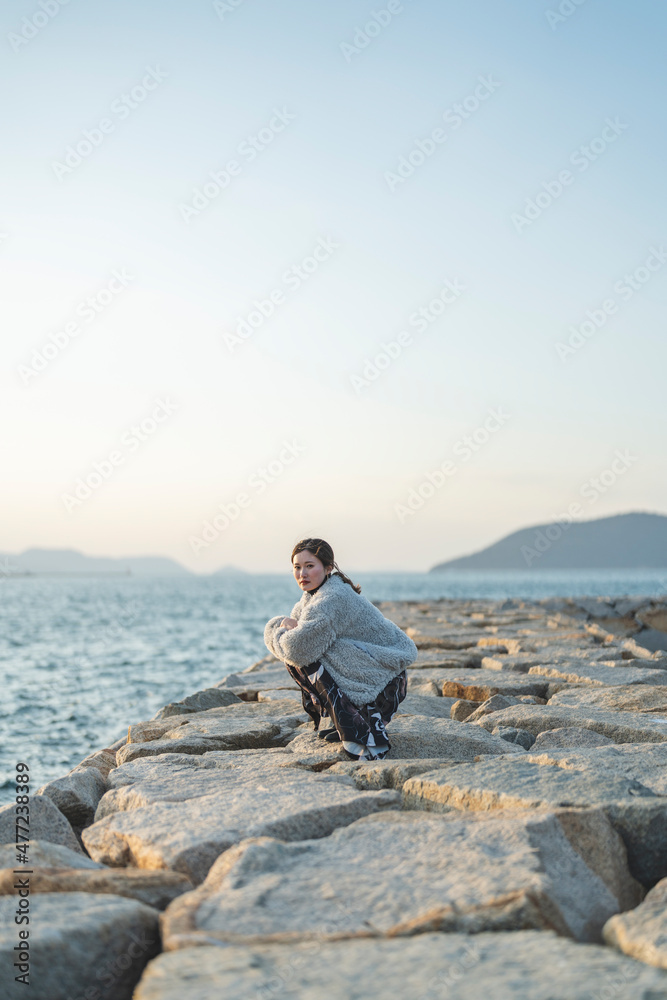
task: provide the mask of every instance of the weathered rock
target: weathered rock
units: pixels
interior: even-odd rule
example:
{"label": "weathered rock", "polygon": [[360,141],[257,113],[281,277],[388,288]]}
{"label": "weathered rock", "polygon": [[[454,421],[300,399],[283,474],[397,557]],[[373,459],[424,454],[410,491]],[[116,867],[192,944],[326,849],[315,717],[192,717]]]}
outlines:
{"label": "weathered rock", "polygon": [[532,752],[536,752],[556,748],[596,747],[606,745],[613,745],[613,741],[599,733],[578,727],[564,727],[540,733],[535,739],[531,748]]}
{"label": "weathered rock", "polygon": [[203,1000],[283,997],[290,1000],[346,1000],[373,996],[379,984],[400,984],[401,1000],[480,1000],[483,996],[497,1000],[662,1000],[667,989],[667,973],[644,965],[601,945],[577,943],[548,931],[520,930],[472,935],[429,933],[395,939],[356,939],[318,944],[308,941],[288,947],[281,945],[187,948],[161,954],[148,965],[135,993],[135,1000]]}
{"label": "weathered rock", "polygon": [[212,687],[194,693],[177,702],[170,703],[156,713],[153,719],[158,720],[173,716],[205,711],[214,708],[228,706],[241,700],[236,695],[229,691],[223,690],[217,687]]}
{"label": "weathered rock", "polygon": [[42,867],[89,869],[104,869],[104,866],[90,858],[80,850],[73,850],[67,847],[42,840],[35,839],[27,842],[27,856],[30,864],[17,863],[17,853],[15,843],[4,844],[0,846],[0,869],[14,869]]}
{"label": "weathered rock", "polygon": [[84,826],[92,822],[98,803],[108,787],[108,780],[97,768],[77,766],[66,775],[47,783],[38,789],[37,795],[47,795],[74,827]]}
{"label": "weathered rock", "polygon": [[[520,747],[513,747],[489,733],[490,742],[479,738],[480,727],[465,724],[446,719],[415,715],[396,715],[387,727],[387,734],[392,746],[386,760],[436,758],[460,761],[471,761],[479,754],[522,752]],[[313,767],[327,762],[348,759],[341,743],[329,743],[318,738],[313,730],[305,730],[288,743],[288,750],[307,756]]]}
{"label": "weathered rock", "polygon": [[667,740],[667,719],[663,720],[649,713],[615,712],[555,705],[533,706],[521,704],[497,711],[471,724],[491,730],[497,725],[508,726],[525,729],[537,736],[541,732],[557,728],[572,727],[590,729],[608,737],[617,743],[660,742]]}
{"label": "weathered rock", "polygon": [[519,696],[524,695],[534,695],[545,698],[549,687],[549,681],[512,672],[479,670],[453,673],[451,677],[442,679],[441,691],[443,695],[478,702],[482,702],[496,694]]}
{"label": "weathered rock", "polygon": [[583,683],[597,685],[665,685],[665,671],[657,669],[648,669],[641,667],[607,665],[600,663],[589,663],[573,661],[569,663],[555,664],[545,664],[531,667],[528,671],[529,676],[542,676],[566,681],[572,683]]}
{"label": "weathered rock", "polygon": [[603,928],[603,937],[606,943],[637,960],[667,970],[667,878],[660,881],[647,895],[640,905],[626,913],[620,913],[612,917]]}
{"label": "weathered rock", "polygon": [[472,811],[502,809],[551,809],[561,807],[596,807],[603,810],[625,842],[631,873],[644,885],[651,885],[667,874],[667,797],[662,797],[650,787],[650,783],[638,780],[633,771],[634,755],[611,756],[618,747],[603,747],[559,754],[555,751],[541,754],[523,753],[519,756],[487,758],[475,764],[460,764],[412,777],[405,782],[402,790],[407,808],[439,811],[453,808]]}
{"label": "weathered rock", "polygon": [[601,929],[610,915],[639,901],[644,893],[628,873],[623,843],[600,811],[564,812],[562,822],[556,813],[483,816],[431,816],[421,813],[390,812],[361,819],[326,838],[291,844],[270,838],[253,838],[244,841],[216,861],[202,886],[176,899],[166,910],[161,924],[166,950],[217,941],[248,944],[309,938],[320,941],[340,937],[400,935],[439,930],[448,932],[548,928],[583,941],[601,941]]}
{"label": "weathered rock", "polygon": [[407,682],[407,689],[409,694],[413,693],[423,696],[430,696],[441,697],[440,685],[437,684],[435,680],[429,679],[422,679],[419,675],[415,675],[408,673]]}
{"label": "weathered rock", "polygon": [[29,988],[14,982],[13,962],[17,960],[18,928],[13,921],[17,900],[13,897],[0,897],[0,985],[3,997],[29,996],[31,1000],[69,1000],[83,996],[87,992],[97,1000],[131,1000],[133,989],[148,962],[160,952],[159,912],[135,900],[104,894],[69,892],[56,894],[38,893],[30,899],[30,965]]}
{"label": "weathered rock", "polygon": [[481,668],[485,670],[500,671],[511,671],[524,674],[528,672],[530,667],[541,664],[542,660],[533,654],[525,653],[518,653],[502,656],[486,656],[482,659]]}
{"label": "weathered rock", "polygon": [[301,704],[302,698],[300,689],[296,688],[294,689],[275,689],[261,690],[257,692],[257,702],[262,702],[282,700],[288,699]]}
{"label": "weathered rock", "polygon": [[536,740],[528,731],[511,727],[496,726],[492,731],[492,735],[498,736],[505,741],[511,744],[515,744],[525,750],[530,750]]}
{"label": "weathered rock", "polygon": [[[182,873],[167,871],[146,871],[138,869],[111,869],[99,866],[97,871],[78,867],[40,866],[31,858],[29,882],[30,893],[57,893],[80,892],[112,895],[133,898],[147,905],[162,910],[180,894],[192,890],[194,884]],[[0,896],[15,895],[16,876],[12,869],[0,869]]]}
{"label": "weathered rock", "polygon": [[357,788],[365,790],[375,790],[386,788],[401,790],[406,781],[414,775],[450,766],[453,762],[440,758],[401,760],[394,760],[387,758],[376,761],[363,761],[339,760],[326,770],[329,775],[337,774],[351,776]]}
{"label": "weathered rock", "polygon": [[495,694],[480,704],[467,718],[467,722],[474,722],[486,716],[506,708],[520,703],[516,696],[499,694]]}
{"label": "weathered rock", "polygon": [[463,722],[483,703],[464,699],[460,699],[453,702],[451,706],[450,715],[451,719],[455,721]]}
{"label": "weathered rock", "polygon": [[16,807],[13,803],[0,808],[0,844],[16,843],[16,833],[28,833],[31,838],[65,846],[78,853],[83,853],[70,823],[48,796],[38,794],[30,797],[29,831],[25,831],[22,826],[16,827]]}
{"label": "weathered rock", "polygon": [[659,652],[663,654],[667,651],[667,632],[654,628],[644,628],[634,636],[635,640],[645,649],[653,653]]}
{"label": "weathered rock", "polygon": [[131,742],[117,751],[117,761],[119,765],[144,756],[154,756],[166,753],[181,753],[200,754],[213,750],[228,750],[262,748],[284,745],[294,731],[308,717],[300,705],[289,699],[283,699],[267,703],[248,703],[240,701],[235,704],[198,714],[184,722],[181,716],[173,728],[167,730],[161,737],[139,743]]}
{"label": "weathered rock", "polygon": [[[90,767],[99,771],[106,778],[110,770],[116,767],[116,756],[114,751],[104,749],[95,752],[89,755],[81,761],[77,767],[82,768]],[[125,743],[125,739],[118,741],[118,748]]]}
{"label": "weathered rock", "polygon": [[249,672],[242,672],[228,675],[215,686],[219,689],[229,689],[237,694],[242,693],[246,699],[254,700],[258,691],[274,689],[299,689],[289,674],[284,664],[280,664],[275,667]]}
{"label": "weathered rock", "polygon": [[101,800],[94,824],[82,832],[83,842],[92,857],[112,866],[133,865],[142,868],[167,868],[185,873],[195,885],[202,881],[217,856],[246,836],[278,836],[290,841],[329,835],[333,830],[371,812],[395,806],[401,797],[394,791],[359,792],[350,777],[312,773],[298,766],[298,757],[285,751],[271,760],[271,752],[224,752],[199,756],[172,754],[139,760],[119,767],[111,775],[112,788]]}
{"label": "weathered rock", "polygon": [[667,686],[632,685],[610,686],[603,687],[587,685],[570,688],[564,688],[552,696],[548,702],[552,706],[560,705],[581,708],[590,708],[599,711],[603,710],[653,713],[667,717]]}
{"label": "weathered rock", "polygon": [[409,691],[406,697],[399,705],[395,718],[405,715],[416,715],[450,719],[450,711],[455,699],[429,695],[420,695]]}

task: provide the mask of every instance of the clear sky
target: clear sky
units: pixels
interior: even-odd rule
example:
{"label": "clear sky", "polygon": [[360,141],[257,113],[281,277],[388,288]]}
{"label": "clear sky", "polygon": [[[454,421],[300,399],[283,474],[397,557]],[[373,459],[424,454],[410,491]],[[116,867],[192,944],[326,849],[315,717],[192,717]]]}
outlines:
{"label": "clear sky", "polygon": [[229,563],[260,571],[289,571],[290,550],[301,536],[329,539],[343,570],[421,570],[488,545],[513,530],[554,519],[575,503],[580,520],[637,510],[666,513],[665,426],[667,255],[665,5],[604,0],[552,3],[532,0],[404,1],[231,0],[227,2],[10,0],[0,12],[2,127],[5,149],[0,220],[3,332],[0,551],[18,552],[29,546],[76,548],[93,555],[170,555],[200,573]]}

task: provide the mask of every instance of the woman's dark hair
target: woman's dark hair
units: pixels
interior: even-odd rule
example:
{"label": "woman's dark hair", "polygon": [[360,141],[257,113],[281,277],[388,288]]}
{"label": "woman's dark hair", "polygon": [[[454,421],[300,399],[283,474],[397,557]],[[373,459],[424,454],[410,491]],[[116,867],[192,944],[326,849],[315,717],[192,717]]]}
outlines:
{"label": "woman's dark hair", "polygon": [[361,589],[360,585],[354,584],[349,577],[342,572],[335,561],[332,547],[325,540],[318,538],[307,538],[299,541],[295,546],[291,555],[291,562],[293,563],[294,556],[300,552],[306,550],[310,551],[322,562],[325,567],[334,567],[335,574],[341,577],[343,581],[351,586],[357,593],[361,593]]}

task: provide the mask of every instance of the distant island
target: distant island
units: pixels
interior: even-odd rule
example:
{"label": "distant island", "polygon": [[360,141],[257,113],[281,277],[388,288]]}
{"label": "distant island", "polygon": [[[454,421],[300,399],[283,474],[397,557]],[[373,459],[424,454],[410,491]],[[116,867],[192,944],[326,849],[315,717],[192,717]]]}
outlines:
{"label": "distant island", "polygon": [[439,563],[431,568],[428,572],[441,572],[453,570],[602,569],[644,569],[667,568],[667,516],[653,513],[632,512],[586,521],[569,521],[552,522],[518,530],[476,553]]}
{"label": "distant island", "polygon": [[167,557],[154,556],[124,557],[119,558],[89,556],[73,549],[52,549],[30,548],[19,554],[0,553],[0,572],[3,576],[48,575],[115,575],[119,574],[137,576],[160,575],[192,575],[189,571],[175,560]]}

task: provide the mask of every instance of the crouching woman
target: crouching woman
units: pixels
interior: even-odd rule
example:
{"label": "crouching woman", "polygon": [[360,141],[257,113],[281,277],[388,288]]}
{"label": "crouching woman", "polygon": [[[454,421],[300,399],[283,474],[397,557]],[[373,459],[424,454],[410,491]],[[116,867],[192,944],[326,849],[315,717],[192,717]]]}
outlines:
{"label": "crouching woman", "polygon": [[[288,618],[280,615],[269,620],[264,629],[265,645],[284,665],[301,690],[303,707],[312,719],[319,736],[330,742],[339,742],[350,759],[373,760],[385,757],[391,746],[385,729],[407,692],[406,668],[417,659],[417,647],[401,628],[385,616],[337,566],[331,546],[322,539],[308,538],[297,543],[291,557],[293,574],[303,594]],[[333,727],[319,731],[321,717],[328,717]]]}

